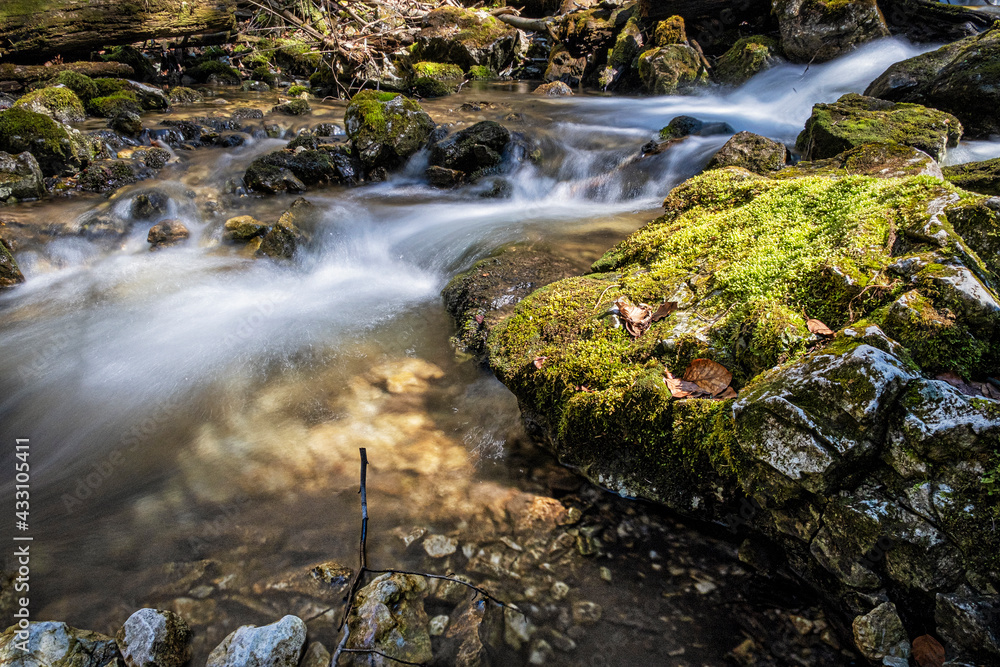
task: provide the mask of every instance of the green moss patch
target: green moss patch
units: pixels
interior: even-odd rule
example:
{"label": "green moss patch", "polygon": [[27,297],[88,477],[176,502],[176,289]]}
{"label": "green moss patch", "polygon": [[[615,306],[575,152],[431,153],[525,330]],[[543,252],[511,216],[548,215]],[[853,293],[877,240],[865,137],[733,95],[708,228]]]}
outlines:
{"label": "green moss patch", "polygon": [[70,88],[62,86],[54,86],[33,91],[23,96],[16,101],[13,106],[17,108],[22,108],[47,115],[61,122],[76,122],[81,121],[86,117],[83,105],[78,97]]}
{"label": "green moss patch", "polygon": [[[708,356],[732,371],[737,389],[752,383],[763,372],[801,357],[819,342],[806,328],[807,318],[819,318],[835,329],[864,318],[891,328],[890,304],[915,285],[895,277],[889,266],[900,259],[896,238],[915,235],[927,224],[930,203],[961,195],[939,180],[924,176],[884,179],[861,176],[812,176],[790,179],[763,178],[737,168],[724,168],[699,175],[673,190],[664,202],[665,213],[619,243],[594,264],[591,275],[559,281],[530,295],[490,335],[487,345],[496,375],[540,415],[560,443],[570,443],[585,459],[609,446],[629,449],[614,456],[658,452],[660,466],[692,465],[692,452],[702,452],[717,475],[736,465],[723,452],[730,431],[721,416],[679,425],[670,405],[675,403],[661,378],[665,368],[679,377],[693,358]],[[995,363],[995,341],[984,334],[992,325],[975,326],[953,318],[938,330],[912,329],[913,358],[929,370],[990,371]],[[679,309],[635,339],[607,311],[620,296],[655,307],[666,300],[678,301]],[[917,281],[914,293],[935,309],[944,308],[943,294]],[[939,244],[909,243],[905,253],[942,252]],[[953,234],[943,253],[964,253]],[[978,272],[986,269],[971,255],[962,255]],[[923,349],[933,347],[933,357]]]}

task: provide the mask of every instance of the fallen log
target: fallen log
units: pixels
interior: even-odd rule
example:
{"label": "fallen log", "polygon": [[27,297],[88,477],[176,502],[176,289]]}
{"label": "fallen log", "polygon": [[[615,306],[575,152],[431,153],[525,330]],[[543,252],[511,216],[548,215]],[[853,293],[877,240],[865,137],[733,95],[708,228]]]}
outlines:
{"label": "fallen log", "polygon": [[235,28],[236,0],[48,0],[41,2],[26,0],[3,0],[0,12],[0,58],[7,62],[36,62],[59,55],[66,59],[87,55],[104,47],[148,40],[227,31]]}

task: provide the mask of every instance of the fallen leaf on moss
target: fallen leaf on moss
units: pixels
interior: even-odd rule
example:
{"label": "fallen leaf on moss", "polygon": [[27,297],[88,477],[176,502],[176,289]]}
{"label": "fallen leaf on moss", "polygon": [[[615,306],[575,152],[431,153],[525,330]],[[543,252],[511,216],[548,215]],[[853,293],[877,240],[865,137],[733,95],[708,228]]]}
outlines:
{"label": "fallen leaf on moss", "polygon": [[809,331],[811,333],[823,336],[834,336],[835,332],[828,327],[821,321],[817,319],[809,319],[806,324]]}
{"label": "fallen leaf on moss", "polygon": [[651,320],[652,322],[656,322],[667,317],[678,308],[678,303],[675,301],[668,301],[659,306],[659,307],[653,314]]}
{"label": "fallen leaf on moss", "polygon": [[534,366],[538,369],[542,368],[547,358],[546,356],[539,356],[534,358],[533,362]]}
{"label": "fallen leaf on moss", "polygon": [[640,337],[650,326],[652,319],[652,308],[646,304],[633,305],[628,299],[621,297],[614,302],[619,310],[619,314],[626,330],[631,335],[636,338]]}
{"label": "fallen leaf on moss", "polygon": [[713,396],[720,394],[729,386],[733,378],[732,374],[722,365],[709,359],[696,359],[691,362],[682,379],[697,384],[704,391]]}
{"label": "fallen leaf on moss", "polygon": [[945,661],[946,656],[944,647],[933,637],[929,635],[923,635],[914,639],[912,643],[912,654],[916,662],[919,667],[942,667]]}
{"label": "fallen leaf on moss", "polygon": [[674,377],[669,370],[664,370],[664,380],[673,397],[680,398],[707,396],[707,393],[697,384]]}
{"label": "fallen leaf on moss", "polygon": [[718,398],[721,400],[729,399],[738,397],[738,393],[729,385],[724,391],[716,396]]}
{"label": "fallen leaf on moss", "polygon": [[588,393],[595,393],[595,390],[583,385],[579,385],[574,388],[578,391],[582,391]]}

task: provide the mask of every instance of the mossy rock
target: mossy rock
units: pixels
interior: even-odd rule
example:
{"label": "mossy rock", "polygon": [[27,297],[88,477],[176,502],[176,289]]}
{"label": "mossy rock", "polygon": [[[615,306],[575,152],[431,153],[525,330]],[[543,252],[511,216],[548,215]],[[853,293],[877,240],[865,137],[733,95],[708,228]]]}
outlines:
{"label": "mossy rock", "polygon": [[113,160],[98,160],[91,163],[79,174],[78,183],[81,190],[100,193],[112,192],[124,186],[133,184],[152,174],[131,160]]}
{"label": "mossy rock", "polygon": [[17,284],[23,283],[25,279],[12,253],[4,240],[0,237],[0,289],[11,287]]}
{"label": "mossy rock", "polygon": [[168,98],[170,104],[190,104],[202,102],[204,98],[202,94],[190,88],[182,86],[176,86],[169,89]]}
{"label": "mossy rock", "polygon": [[140,115],[143,109],[136,95],[130,91],[124,90],[106,96],[93,98],[88,105],[90,112],[96,116],[108,118],[112,118],[128,114]]}
{"label": "mossy rock", "polygon": [[469,68],[467,75],[468,80],[483,81],[497,79],[499,76],[497,72],[488,66],[476,65]]}
{"label": "mossy rock", "polygon": [[73,132],[48,116],[19,108],[12,108],[0,112],[0,151],[15,154],[28,151],[35,157],[42,172],[47,176],[66,175],[74,173],[84,166],[89,159],[89,154],[78,133]]}
{"label": "mossy rock", "polygon": [[696,51],[691,47],[684,45],[668,45],[643,52],[638,58],[638,69],[639,75],[649,92],[656,95],[668,95],[689,93],[708,82],[708,76]]}
{"label": "mossy rock", "polygon": [[306,86],[298,85],[291,85],[287,91],[287,95],[291,97],[300,97],[306,99],[310,92],[310,88]]}
{"label": "mossy rock", "polygon": [[443,7],[431,11],[423,18],[423,26],[412,49],[412,55],[420,61],[455,64],[466,70],[476,65],[485,66],[496,71],[501,71],[512,64],[520,48],[520,39],[517,31],[484,11],[457,7]]}
{"label": "mossy rock", "polygon": [[697,118],[686,115],[673,117],[668,125],[660,129],[658,133],[659,138],[664,140],[677,139],[693,135],[702,136],[709,136],[735,133],[734,128],[727,123],[716,121],[707,123]]}
{"label": "mossy rock", "polygon": [[457,332],[453,342],[458,350],[478,356],[483,355],[487,338],[493,326],[511,311],[519,301],[537,288],[575,274],[573,263],[546,251],[522,246],[511,246],[475,263],[470,269],[454,277],[442,291],[445,307],[455,320]]}
{"label": "mossy rock", "polygon": [[937,50],[894,64],[870,84],[864,94],[894,101],[918,103],[953,114],[961,120],[967,134],[973,138],[985,138],[1000,133],[1000,122],[995,111],[1000,103],[1000,91],[994,83],[1000,71],[1000,28],[995,27],[983,34],[961,40]]}
{"label": "mossy rock", "polygon": [[947,148],[956,146],[962,134],[962,126],[956,117],[948,113],[914,104],[894,103],[851,93],[843,96],[833,104],[816,104],[803,132],[797,138],[796,147],[807,160],[832,157],[851,148],[864,144],[881,143],[896,143],[917,148],[939,161],[944,158]]}
{"label": "mossy rock", "polygon": [[462,81],[465,75],[461,67],[450,63],[440,63],[421,61],[413,64],[414,79],[417,79],[426,77],[438,81],[452,83],[456,83]]}
{"label": "mossy rock", "polygon": [[267,233],[268,227],[265,223],[261,222],[249,215],[244,215],[231,218],[224,223],[223,239],[239,243],[246,243],[255,238],[262,236]]}
{"label": "mossy rock", "polygon": [[[921,609],[941,591],[966,599],[998,585],[997,503],[982,480],[1000,461],[1000,408],[995,400],[966,396],[933,376],[944,371],[981,381],[1000,373],[1000,321],[995,260],[983,261],[997,234],[958,236],[952,218],[971,230],[1000,220],[987,197],[965,192],[928,175],[886,179],[841,173],[771,179],[731,166],[701,174],[675,188],[664,201],[664,213],[607,252],[587,275],[560,280],[532,293],[492,329],[485,344],[494,373],[516,394],[527,424],[562,460],[613,491],[652,500],[699,518],[728,522],[745,496],[755,503],[746,520],[733,526],[778,545],[803,579],[849,617],[859,613],[851,601],[873,590]],[[665,370],[680,378],[695,358],[714,360],[732,373],[736,400],[678,399],[664,385]],[[612,305],[620,297],[653,306],[672,300],[678,308],[636,338],[621,327]],[[818,318],[835,330],[834,336],[811,335],[806,318]],[[965,637],[951,647],[958,653],[981,650],[981,643]],[[922,615],[912,617],[908,635],[927,631]],[[876,557],[869,554],[882,535],[891,543]]]}
{"label": "mossy rock", "polygon": [[272,108],[272,112],[287,115],[292,115],[297,116],[310,114],[312,109],[307,100],[299,99],[293,99]]}
{"label": "mossy rock", "polygon": [[644,45],[644,38],[636,17],[631,17],[617,36],[613,48],[609,51],[606,68],[599,76],[599,84],[605,89],[637,88],[639,85],[636,60]]}
{"label": "mossy rock", "polygon": [[456,89],[455,85],[427,77],[420,77],[414,80],[412,88],[413,94],[419,98],[425,98],[442,97],[454,93]]}
{"label": "mossy rock", "polygon": [[210,79],[217,83],[229,85],[239,85],[241,80],[239,73],[236,69],[224,63],[214,60],[210,60],[199,64],[187,70],[186,74],[199,83],[209,83]]}
{"label": "mossy rock", "polygon": [[[492,367],[506,384],[553,428],[550,434],[557,446],[595,452],[608,437],[621,442],[620,415],[636,408],[648,414],[668,414],[671,399],[664,387],[640,403],[629,403],[630,389],[667,369],[680,376],[693,356],[710,356],[733,372],[737,387],[753,382],[760,373],[806,352],[810,338],[803,313],[837,327],[866,314],[885,319],[885,306],[912,283],[878,279],[897,261],[887,245],[896,234],[918,234],[929,221],[928,207],[934,202],[965,196],[932,178],[878,179],[869,177],[766,179],[732,167],[700,175],[675,189],[665,202],[666,215],[648,224],[595,262],[593,275],[557,282],[529,296],[509,318],[496,327],[488,342]],[[995,322],[976,324],[966,318],[934,338],[937,353],[926,361],[930,369],[966,371],[970,353],[975,352],[980,373],[1000,371],[997,346],[990,336]],[[608,323],[607,308],[618,295],[655,305],[669,299],[679,302],[679,310],[637,340]],[[670,448],[669,427],[660,434],[643,430],[642,439],[653,439],[659,452]],[[962,252],[963,242],[948,229],[946,252]],[[649,446],[642,440],[613,456],[639,455]],[[944,308],[945,298],[939,288],[927,287],[928,299]],[[964,259],[983,275],[985,268],[967,251]],[[643,485],[634,479],[625,485],[637,493]],[[538,356],[548,359],[540,370],[531,363]],[[863,289],[883,282],[888,287]]]}
{"label": "mossy rock", "polygon": [[374,91],[363,91],[353,97],[345,113],[346,130],[358,158],[368,171],[393,169],[400,166],[426,143],[434,126],[430,117],[416,101],[395,93],[382,93]]}
{"label": "mossy rock", "polygon": [[657,23],[654,30],[653,41],[653,45],[657,47],[661,47],[673,44],[687,44],[687,38],[684,19],[680,16],[673,16]]}
{"label": "mossy rock", "polygon": [[271,72],[269,67],[263,65],[254,68],[251,74],[251,80],[265,83],[268,87],[273,88],[277,83],[277,78],[275,74]]}
{"label": "mossy rock", "polygon": [[43,176],[36,160],[28,151],[16,155],[0,152],[0,201],[6,201],[13,197],[16,201],[41,198],[46,192]]}
{"label": "mossy rock", "polygon": [[896,178],[908,176],[930,176],[934,178],[943,178],[941,167],[931,156],[915,148],[890,142],[865,144],[850,149],[831,158],[808,161],[801,161],[774,175],[778,178],[794,178],[811,175],[843,176],[848,175],[865,175],[883,178]]}
{"label": "mossy rock", "polygon": [[68,86],[52,86],[33,91],[20,98],[11,106],[46,115],[62,123],[77,122],[83,121],[86,117],[83,105],[79,98]]}
{"label": "mossy rock", "polygon": [[875,0],[774,0],[773,11],[778,20],[781,36],[781,46],[787,57],[795,62],[823,62],[839,56],[864,43],[890,34],[884,18]]}
{"label": "mossy rock", "polygon": [[88,76],[69,70],[63,70],[53,81],[54,84],[66,86],[76,94],[80,101],[85,104],[98,95],[97,87],[92,78]]}
{"label": "mossy rock", "polygon": [[719,58],[714,71],[716,79],[721,83],[732,85],[739,85],[746,82],[755,75],[783,62],[780,48],[776,40],[762,35],[756,35],[748,37],[741,38]]}
{"label": "mossy rock", "polygon": [[740,167],[759,174],[765,174],[776,171],[785,166],[788,158],[787,148],[781,143],[753,133],[744,131],[736,134],[712,157],[706,168],[710,169],[731,166]]}

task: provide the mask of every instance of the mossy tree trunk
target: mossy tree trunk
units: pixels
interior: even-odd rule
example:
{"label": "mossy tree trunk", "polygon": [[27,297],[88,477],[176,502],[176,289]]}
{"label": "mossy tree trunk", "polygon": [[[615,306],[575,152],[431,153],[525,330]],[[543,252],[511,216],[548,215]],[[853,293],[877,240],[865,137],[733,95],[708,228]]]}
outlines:
{"label": "mossy tree trunk", "polygon": [[31,62],[60,55],[66,60],[87,54],[103,47],[157,38],[176,37],[231,30],[235,27],[236,0],[1,0],[0,5],[0,58],[9,62]]}

